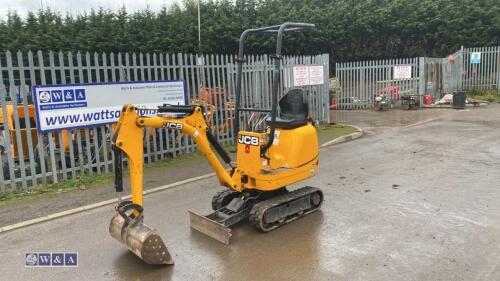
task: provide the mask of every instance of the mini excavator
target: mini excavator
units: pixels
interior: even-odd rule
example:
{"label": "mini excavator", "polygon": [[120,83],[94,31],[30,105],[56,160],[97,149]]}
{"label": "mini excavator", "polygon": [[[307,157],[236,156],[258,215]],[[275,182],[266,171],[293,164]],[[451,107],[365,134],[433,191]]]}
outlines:
{"label": "mini excavator", "polygon": [[[221,185],[227,188],[215,194],[212,200],[212,213],[205,216],[189,211],[191,227],[225,244],[229,244],[231,233],[230,227],[242,221],[247,220],[262,232],[268,232],[319,209],[323,201],[323,193],[319,188],[307,186],[289,191],[286,186],[297,183],[316,175],[318,168],[318,145],[317,132],[309,117],[307,98],[303,89],[297,88],[289,89],[278,102],[278,96],[282,58],[281,52],[284,33],[306,31],[314,28],[314,24],[300,23],[285,23],[281,25],[245,30],[240,37],[238,59],[233,130],[237,133],[236,163],[232,162],[231,158],[218,142],[207,126],[202,106],[194,105],[164,105],[158,107],[157,116],[149,117],[139,115],[137,109],[132,105],[125,105],[119,118],[113,141],[113,149],[115,157],[115,188],[119,195],[116,215],[112,218],[109,228],[111,236],[124,244],[139,257],[149,264],[174,264],[171,256],[157,230],[144,224],[143,210],[143,128],[167,128],[177,130],[189,136],[196,144],[215,172]],[[249,34],[277,34],[276,52],[272,57],[274,61],[271,109],[245,108],[240,106],[244,57],[244,43]],[[240,131],[240,112],[266,112],[265,129],[258,131]],[[122,174],[122,154],[128,158],[131,182],[131,201],[120,200],[123,189]]]}

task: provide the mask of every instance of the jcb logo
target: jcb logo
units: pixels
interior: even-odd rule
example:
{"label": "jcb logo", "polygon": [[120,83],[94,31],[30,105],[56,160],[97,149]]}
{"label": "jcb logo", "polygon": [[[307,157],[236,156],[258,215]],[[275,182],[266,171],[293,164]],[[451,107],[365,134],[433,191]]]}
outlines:
{"label": "jcb logo", "polygon": [[183,129],[183,124],[181,123],[166,122],[163,124],[163,128],[164,127],[168,129],[172,129],[181,130]]}
{"label": "jcb logo", "polygon": [[259,138],[257,137],[252,136],[240,135],[238,141],[240,143],[249,145],[258,146],[259,144]]}

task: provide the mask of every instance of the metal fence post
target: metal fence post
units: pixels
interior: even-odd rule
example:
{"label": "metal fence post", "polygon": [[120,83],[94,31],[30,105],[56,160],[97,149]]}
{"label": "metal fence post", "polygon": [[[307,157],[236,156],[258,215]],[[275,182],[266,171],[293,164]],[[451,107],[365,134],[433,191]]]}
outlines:
{"label": "metal fence post", "polygon": [[425,58],[423,57],[419,57],[418,60],[418,70],[419,68],[418,77],[418,90],[419,88],[418,93],[421,95],[426,93],[425,84]]}

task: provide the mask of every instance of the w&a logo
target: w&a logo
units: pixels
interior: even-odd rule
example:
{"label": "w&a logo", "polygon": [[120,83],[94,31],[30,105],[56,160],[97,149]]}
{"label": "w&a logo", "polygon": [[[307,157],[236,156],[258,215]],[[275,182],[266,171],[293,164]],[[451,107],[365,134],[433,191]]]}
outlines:
{"label": "w&a logo", "polygon": [[78,253],[74,252],[58,253],[26,253],[25,258],[25,266],[28,267],[78,267]]}

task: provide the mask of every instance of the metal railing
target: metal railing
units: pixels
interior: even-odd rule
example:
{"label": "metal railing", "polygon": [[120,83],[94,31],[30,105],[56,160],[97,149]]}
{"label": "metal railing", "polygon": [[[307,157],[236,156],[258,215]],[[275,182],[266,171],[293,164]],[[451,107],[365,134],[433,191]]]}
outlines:
{"label": "metal railing", "polygon": [[[500,77],[500,47],[464,48],[444,58],[433,58],[425,57],[353,62],[337,63],[335,67],[336,78],[340,86],[341,90],[336,99],[338,109],[354,109],[371,108],[373,104],[373,98],[377,93],[388,92],[392,99],[407,95],[419,95],[421,99],[422,95],[430,95],[435,100],[440,98],[447,93],[451,93],[461,90],[486,89],[499,89]],[[394,79],[394,68],[398,66],[411,66],[411,76],[406,79]],[[472,53],[480,53],[480,59],[476,64],[471,61]]]}
{"label": "metal railing", "polygon": [[[337,81],[340,85],[342,90],[336,98],[337,106],[338,109],[358,109],[371,108],[374,102],[374,99],[377,94],[386,93],[393,99],[400,100],[401,95],[418,94],[419,90],[419,82],[418,78],[420,74],[419,62],[418,58],[406,58],[404,59],[393,59],[355,62],[337,63],[335,68]],[[411,68],[411,72],[407,78],[395,79],[394,66],[405,66]]]}
{"label": "metal railing", "polygon": [[[236,64],[234,55],[203,55],[183,54],[75,53],[50,52],[46,53],[39,52],[18,52],[14,55],[7,51],[0,61],[0,122],[3,126],[0,130],[0,144],[4,149],[0,154],[0,190],[21,188],[26,189],[37,184],[56,182],[62,179],[71,179],[83,173],[104,173],[113,171],[114,156],[110,149],[113,125],[90,128],[67,130],[50,133],[41,133],[37,131],[31,99],[31,85],[128,81],[169,80],[186,80],[188,101],[206,106],[206,119],[219,142],[225,145],[233,142],[232,122],[233,118]],[[242,106],[269,108],[272,71],[272,58],[263,56],[249,56],[243,72]],[[312,118],[319,122],[328,122],[330,117],[328,107],[328,87],[329,59],[328,54],[314,56],[284,57],[282,70],[280,96],[291,84],[286,82],[290,77],[290,70],[293,65],[304,64],[316,64],[323,65],[325,70],[325,84],[305,87],[309,94],[309,99]],[[195,151],[197,146],[186,136],[181,136],[176,130],[162,129],[145,129],[145,162],[148,163]],[[251,124],[253,119],[248,113],[242,117],[242,124]]]}
{"label": "metal railing", "polygon": [[[495,47],[464,48],[458,52],[458,57],[462,57],[463,62],[461,71],[462,75],[462,88],[466,90],[479,89],[499,89],[500,77],[499,64],[500,66],[500,46]],[[479,63],[471,63],[471,54],[479,52],[481,57]]]}

